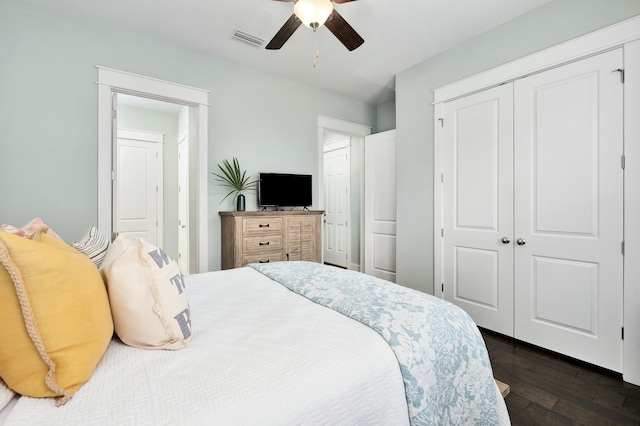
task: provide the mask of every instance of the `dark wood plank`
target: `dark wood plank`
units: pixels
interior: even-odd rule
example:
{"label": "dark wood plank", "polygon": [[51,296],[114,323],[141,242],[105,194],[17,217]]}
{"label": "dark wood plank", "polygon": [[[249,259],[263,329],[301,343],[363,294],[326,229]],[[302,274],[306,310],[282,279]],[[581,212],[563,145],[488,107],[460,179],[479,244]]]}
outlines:
{"label": "dark wood plank", "polygon": [[494,371],[495,378],[510,385],[512,391],[505,399],[513,425],[640,425],[640,387],[622,381],[621,375],[486,330],[481,330],[486,344]]}

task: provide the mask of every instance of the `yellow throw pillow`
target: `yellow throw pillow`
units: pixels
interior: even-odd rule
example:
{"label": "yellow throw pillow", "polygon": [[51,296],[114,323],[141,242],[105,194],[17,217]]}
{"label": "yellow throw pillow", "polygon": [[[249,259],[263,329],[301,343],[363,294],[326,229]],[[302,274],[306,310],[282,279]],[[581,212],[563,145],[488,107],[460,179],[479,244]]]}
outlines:
{"label": "yellow throw pillow", "polygon": [[111,245],[102,263],[101,269],[106,281],[116,334],[127,345],[148,349],[181,349],[187,347],[191,334],[191,325],[189,305],[183,278],[177,263],[158,248],[139,238],[129,239],[120,234]]}
{"label": "yellow throw pillow", "polygon": [[65,243],[45,234],[36,233],[31,240],[4,232],[0,232],[0,334],[0,376],[10,388],[20,394],[35,397],[59,397],[57,405],[64,404],[88,380],[105,351],[113,334],[113,325],[106,290],[100,275],[94,264],[84,255]]}

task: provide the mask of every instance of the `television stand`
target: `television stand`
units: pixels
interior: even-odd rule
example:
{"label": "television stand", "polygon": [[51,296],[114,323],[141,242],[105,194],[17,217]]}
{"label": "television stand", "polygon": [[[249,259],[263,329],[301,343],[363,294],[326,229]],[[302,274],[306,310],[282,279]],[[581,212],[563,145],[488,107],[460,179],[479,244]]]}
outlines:
{"label": "television stand", "polygon": [[221,269],[230,269],[244,266],[249,263],[303,260],[317,262],[322,262],[322,219],[324,211],[307,209],[294,211],[247,211],[219,212],[221,219]]}

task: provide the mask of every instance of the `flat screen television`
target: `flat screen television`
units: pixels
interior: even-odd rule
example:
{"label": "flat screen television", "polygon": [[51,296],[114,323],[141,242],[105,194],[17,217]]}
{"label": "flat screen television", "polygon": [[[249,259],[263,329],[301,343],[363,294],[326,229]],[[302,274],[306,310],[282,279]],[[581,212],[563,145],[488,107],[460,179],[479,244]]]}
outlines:
{"label": "flat screen television", "polygon": [[262,207],[307,207],[312,205],[312,176],[300,174],[266,173],[260,173],[258,187],[258,205]]}

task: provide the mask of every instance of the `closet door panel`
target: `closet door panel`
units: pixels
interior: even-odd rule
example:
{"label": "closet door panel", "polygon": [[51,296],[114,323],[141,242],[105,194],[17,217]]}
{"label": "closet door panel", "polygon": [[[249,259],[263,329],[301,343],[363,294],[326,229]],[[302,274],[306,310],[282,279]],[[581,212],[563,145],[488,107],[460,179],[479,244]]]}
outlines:
{"label": "closet door panel", "polygon": [[622,121],[623,89],[617,69],[622,67],[622,53],[619,49],[519,80],[514,85],[515,144],[514,149],[515,239],[522,244],[515,244],[515,337],[616,371],[622,371],[622,348],[623,256],[621,250],[623,238],[623,172],[620,159],[623,154]]}
{"label": "closet door panel", "polygon": [[513,184],[512,162],[513,130],[512,101],[512,85],[508,84],[444,104],[443,179],[443,231],[444,297],[467,311],[478,325],[508,335],[513,335],[513,246],[511,242],[513,230],[512,192]]}

